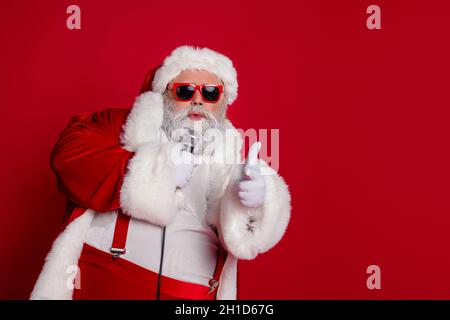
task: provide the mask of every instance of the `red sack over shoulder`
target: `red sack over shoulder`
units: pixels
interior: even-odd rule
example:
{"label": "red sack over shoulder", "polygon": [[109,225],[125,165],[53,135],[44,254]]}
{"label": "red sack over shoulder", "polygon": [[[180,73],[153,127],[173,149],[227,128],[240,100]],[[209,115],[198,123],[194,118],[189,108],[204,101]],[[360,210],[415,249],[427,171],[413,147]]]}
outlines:
{"label": "red sack over shoulder", "polygon": [[122,148],[120,141],[120,136],[122,129],[130,110],[114,108],[101,111],[84,113],[72,117],[67,127],[62,131],[56,144],[52,151],[50,161],[51,167],[57,178],[58,189],[76,206],[93,209],[98,212],[106,212],[120,207],[119,196],[128,161],[135,154]]}

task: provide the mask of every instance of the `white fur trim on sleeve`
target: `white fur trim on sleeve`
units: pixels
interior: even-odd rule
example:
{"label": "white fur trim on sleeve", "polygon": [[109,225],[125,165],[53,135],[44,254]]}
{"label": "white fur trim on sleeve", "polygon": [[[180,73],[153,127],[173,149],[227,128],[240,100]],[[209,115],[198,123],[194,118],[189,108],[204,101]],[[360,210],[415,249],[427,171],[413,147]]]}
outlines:
{"label": "white fur trim on sleeve", "polygon": [[273,247],[282,237],[285,232],[290,218],[291,206],[291,197],[287,186],[284,180],[271,168],[264,161],[260,160],[260,162],[266,185],[266,192],[264,204],[258,208],[247,208],[240,203],[237,190],[239,181],[242,175],[243,165],[238,165],[234,168],[227,188],[221,201],[220,216],[221,238],[228,251],[238,258],[243,259],[253,259],[259,254],[267,251]]}
{"label": "white fur trim on sleeve", "polygon": [[130,159],[120,193],[120,201],[121,207],[125,213],[135,218],[139,219],[162,226],[167,225],[176,211],[176,199],[175,194],[176,188],[175,165],[171,158],[172,149],[176,145],[175,141],[162,144],[147,143],[142,145],[135,151],[135,155]]}

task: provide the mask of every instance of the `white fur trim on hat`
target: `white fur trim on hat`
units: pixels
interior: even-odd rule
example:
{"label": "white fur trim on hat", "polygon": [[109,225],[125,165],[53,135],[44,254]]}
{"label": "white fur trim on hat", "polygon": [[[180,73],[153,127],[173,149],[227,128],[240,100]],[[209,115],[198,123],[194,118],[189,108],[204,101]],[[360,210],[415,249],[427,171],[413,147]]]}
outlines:
{"label": "white fur trim on hat", "polygon": [[167,84],[177,76],[181,71],[188,69],[202,69],[213,73],[223,81],[224,85],[224,90],[227,97],[227,103],[230,104],[236,99],[238,86],[237,79],[237,73],[231,60],[227,57],[217,52],[207,48],[192,47],[187,45],[178,47],[171,52],[170,56],[166,57],[161,67],[156,71],[152,86],[152,90],[156,92],[162,93],[166,90]]}

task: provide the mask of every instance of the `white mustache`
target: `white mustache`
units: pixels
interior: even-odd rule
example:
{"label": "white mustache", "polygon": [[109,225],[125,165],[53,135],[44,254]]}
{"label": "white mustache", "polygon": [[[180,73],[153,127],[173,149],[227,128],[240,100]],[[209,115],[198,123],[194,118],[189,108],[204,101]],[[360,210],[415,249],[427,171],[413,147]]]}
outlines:
{"label": "white mustache", "polygon": [[209,120],[216,121],[216,119],[213,113],[208,110],[203,109],[205,108],[194,106],[190,106],[185,109],[174,114],[174,119],[175,121],[186,118],[188,117],[190,113],[194,113],[202,115],[204,117]]}

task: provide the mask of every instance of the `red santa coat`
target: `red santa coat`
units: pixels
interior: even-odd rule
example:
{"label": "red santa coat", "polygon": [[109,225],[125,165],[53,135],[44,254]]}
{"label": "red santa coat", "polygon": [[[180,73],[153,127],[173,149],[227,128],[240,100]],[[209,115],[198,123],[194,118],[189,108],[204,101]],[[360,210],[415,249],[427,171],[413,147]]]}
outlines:
{"label": "red santa coat", "polygon": [[[68,200],[66,227],[55,241],[31,296],[34,299],[71,299],[73,292],[67,288],[67,266],[77,263],[84,241],[84,237],[92,219],[92,213],[105,213],[121,208],[126,215],[161,226],[169,224],[180,203],[174,192],[176,190],[173,164],[169,159],[171,150],[175,143],[168,140],[161,128],[163,113],[163,101],[160,93],[146,92],[138,97],[132,109],[111,109],[74,116],[60,136],[51,156],[51,166],[57,177],[59,190],[65,194]],[[240,203],[235,186],[242,177],[243,164],[240,160],[242,137],[227,119],[226,126],[229,134],[215,142],[213,155],[219,160],[210,164],[210,177],[208,181],[208,199],[206,221],[217,229],[221,243],[228,253],[223,270],[217,295],[218,299],[236,299],[237,259],[251,259],[273,247],[283,236],[290,217],[290,195],[286,184],[282,178],[261,159],[260,163],[265,170],[266,196],[263,206],[256,209],[246,208]]]}

